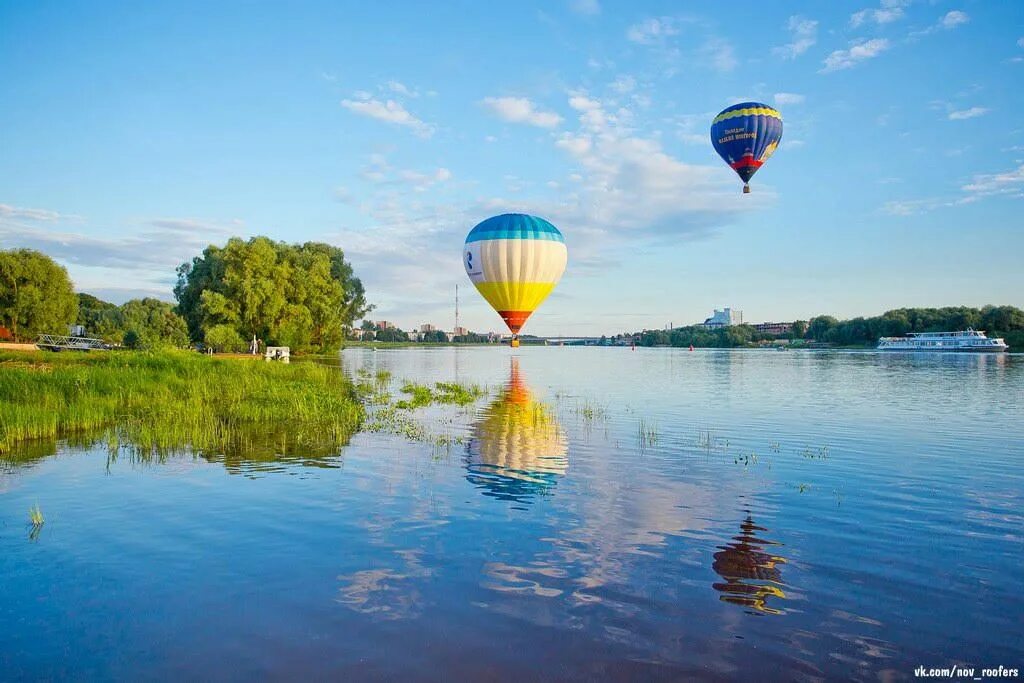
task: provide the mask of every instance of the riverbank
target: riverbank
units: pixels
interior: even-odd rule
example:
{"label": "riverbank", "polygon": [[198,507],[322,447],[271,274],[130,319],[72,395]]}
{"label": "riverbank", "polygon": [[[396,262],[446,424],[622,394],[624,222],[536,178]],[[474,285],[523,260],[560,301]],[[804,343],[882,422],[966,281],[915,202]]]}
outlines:
{"label": "riverbank", "polygon": [[496,347],[505,346],[509,344],[490,343],[458,342],[443,342],[393,341],[351,341],[346,341],[343,348],[371,348],[388,349],[414,347],[418,348],[439,347],[481,347],[492,346]]}
{"label": "riverbank", "polygon": [[248,358],[219,358],[184,351],[75,354],[0,351],[0,454],[11,450],[15,444],[36,439],[53,439],[88,433],[114,446],[128,445],[145,452],[185,448],[224,452],[253,441],[272,439],[278,448],[286,449],[308,444],[330,449],[344,445],[361,424],[365,414],[351,382],[336,369],[312,363],[254,363]]}

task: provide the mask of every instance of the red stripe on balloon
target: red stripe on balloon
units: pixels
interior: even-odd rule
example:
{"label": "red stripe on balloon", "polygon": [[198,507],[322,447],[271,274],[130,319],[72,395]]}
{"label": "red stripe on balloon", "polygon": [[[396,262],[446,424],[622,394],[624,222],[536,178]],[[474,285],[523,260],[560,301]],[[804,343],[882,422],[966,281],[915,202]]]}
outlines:
{"label": "red stripe on balloon", "polygon": [[498,311],[499,315],[501,316],[512,333],[517,334],[528,318],[532,313],[532,311]]}
{"label": "red stripe on balloon", "polygon": [[730,164],[730,167],[736,170],[744,168],[752,167],[756,169],[760,168],[765,162],[754,159],[752,155],[746,155],[738,161]]}

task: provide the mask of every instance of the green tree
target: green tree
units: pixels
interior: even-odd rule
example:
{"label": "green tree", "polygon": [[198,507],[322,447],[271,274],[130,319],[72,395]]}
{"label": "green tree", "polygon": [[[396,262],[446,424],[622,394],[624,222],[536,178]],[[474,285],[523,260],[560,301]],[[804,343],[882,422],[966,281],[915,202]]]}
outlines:
{"label": "green tree", "polygon": [[120,324],[119,307],[115,304],[101,300],[94,296],[86,293],[78,293],[79,311],[76,323],[84,327],[86,336],[97,337],[112,342],[122,342],[123,330]]}
{"label": "green tree", "polygon": [[129,349],[138,349],[143,348],[141,337],[137,331],[133,330],[129,330],[123,334],[122,341],[123,346]]}
{"label": "green tree", "polygon": [[817,316],[811,319],[808,324],[807,336],[818,341],[825,341],[827,332],[838,324],[838,320],[834,317],[825,315],[826,316]]}
{"label": "green tree", "polygon": [[77,320],[79,303],[66,270],[49,257],[37,251],[28,249],[0,250],[0,323],[10,330],[15,339],[31,339],[41,333],[68,334],[68,327]]}
{"label": "green tree", "polygon": [[408,341],[408,334],[397,327],[380,330],[376,334],[376,341],[390,342]]}
{"label": "green tree", "polygon": [[980,312],[980,323],[987,331],[1000,332],[1006,332],[1024,330],[1024,311],[1011,306],[984,306]]}
{"label": "green tree", "polygon": [[242,338],[234,327],[230,325],[221,324],[215,325],[206,330],[205,335],[205,342],[207,346],[217,352],[243,352],[247,347],[246,343]]}
{"label": "green tree", "polygon": [[422,341],[427,342],[436,342],[440,343],[447,342],[447,336],[445,332],[441,330],[434,330],[424,333]]}
{"label": "green tree", "polygon": [[[230,326],[242,340],[254,335],[272,345],[287,345],[301,351],[309,349],[332,350],[340,346],[353,321],[369,312],[362,284],[354,275],[341,250],[328,244],[310,242],[300,245],[276,242],[264,237],[256,237],[247,241],[233,237],[223,248],[211,245],[199,256],[178,268],[178,281],[175,291],[179,311],[186,321],[192,339],[201,340],[215,327]],[[217,339],[224,341],[222,329]]]}
{"label": "green tree", "polygon": [[184,320],[175,312],[172,304],[153,298],[145,298],[128,301],[119,308],[120,326],[125,331],[124,344],[128,346],[128,332],[133,333],[134,343],[133,348],[152,348],[169,347],[182,348],[188,346],[189,340],[187,326]]}

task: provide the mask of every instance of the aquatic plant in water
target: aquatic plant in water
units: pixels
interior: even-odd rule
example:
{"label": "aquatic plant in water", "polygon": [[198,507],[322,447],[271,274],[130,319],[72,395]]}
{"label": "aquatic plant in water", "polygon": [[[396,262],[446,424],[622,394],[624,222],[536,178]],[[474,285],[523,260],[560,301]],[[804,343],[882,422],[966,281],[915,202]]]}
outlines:
{"label": "aquatic plant in water", "polygon": [[406,394],[409,398],[396,402],[397,407],[407,409],[414,409],[428,406],[432,404],[453,404],[463,406],[469,405],[485,395],[485,391],[477,385],[452,382],[436,382],[433,389],[428,386],[406,380],[400,390],[402,394]]}
{"label": "aquatic plant in water", "polygon": [[581,402],[577,402],[573,408],[573,413],[587,421],[594,421],[607,419],[608,412],[606,408],[589,399],[585,399]]}
{"label": "aquatic plant in water", "polygon": [[45,519],[37,502],[29,511],[30,525],[34,527],[40,527],[45,523]]}
{"label": "aquatic plant in water", "polygon": [[641,451],[656,445],[658,441],[658,428],[656,423],[652,423],[641,417],[638,424],[638,443]]}

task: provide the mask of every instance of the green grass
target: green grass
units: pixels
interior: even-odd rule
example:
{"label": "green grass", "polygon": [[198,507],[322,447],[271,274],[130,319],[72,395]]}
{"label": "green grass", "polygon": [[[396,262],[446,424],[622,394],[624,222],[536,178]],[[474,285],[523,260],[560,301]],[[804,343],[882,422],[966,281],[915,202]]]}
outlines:
{"label": "green grass", "polygon": [[311,363],[267,363],[250,359],[219,358],[181,351],[156,353],[128,352],[86,354],[64,353],[0,353],[0,455],[25,442],[87,435],[106,440],[111,447],[130,446],[140,453],[170,451],[187,446],[200,451],[226,452],[272,433],[275,440],[292,444],[343,445],[360,426],[365,414],[351,383],[338,369]]}
{"label": "green grass", "polygon": [[359,370],[356,376],[364,378],[357,382],[357,390],[368,408],[368,418],[362,429],[367,432],[392,434],[413,442],[430,444],[435,456],[449,453],[453,445],[463,443],[463,437],[452,435],[449,420],[442,419],[440,423],[446,425],[443,432],[438,432],[423,425],[414,415],[415,410],[436,404],[470,405],[487,394],[486,390],[475,384],[463,384],[455,382],[436,382],[433,387],[405,380],[398,392],[406,397],[393,402],[389,389],[391,376],[389,372],[384,382],[373,386],[366,380],[370,373]]}
{"label": "green grass", "polygon": [[640,418],[638,425],[638,430],[637,434],[640,450],[642,451],[657,445],[659,438],[657,423],[649,422],[645,418]]}
{"label": "green grass", "polygon": [[35,504],[29,511],[29,518],[31,526],[36,527],[42,526],[45,522],[44,517],[38,504]]}
{"label": "green grass", "polygon": [[409,398],[398,401],[395,405],[399,408],[406,409],[414,409],[428,406],[435,403],[465,406],[470,404],[484,396],[486,392],[480,387],[476,385],[451,382],[436,382],[433,388],[407,380],[399,390]]}
{"label": "green grass", "polygon": [[605,407],[594,402],[589,399],[585,399],[577,402],[573,408],[573,412],[578,416],[587,421],[595,421],[607,419],[608,413]]}

